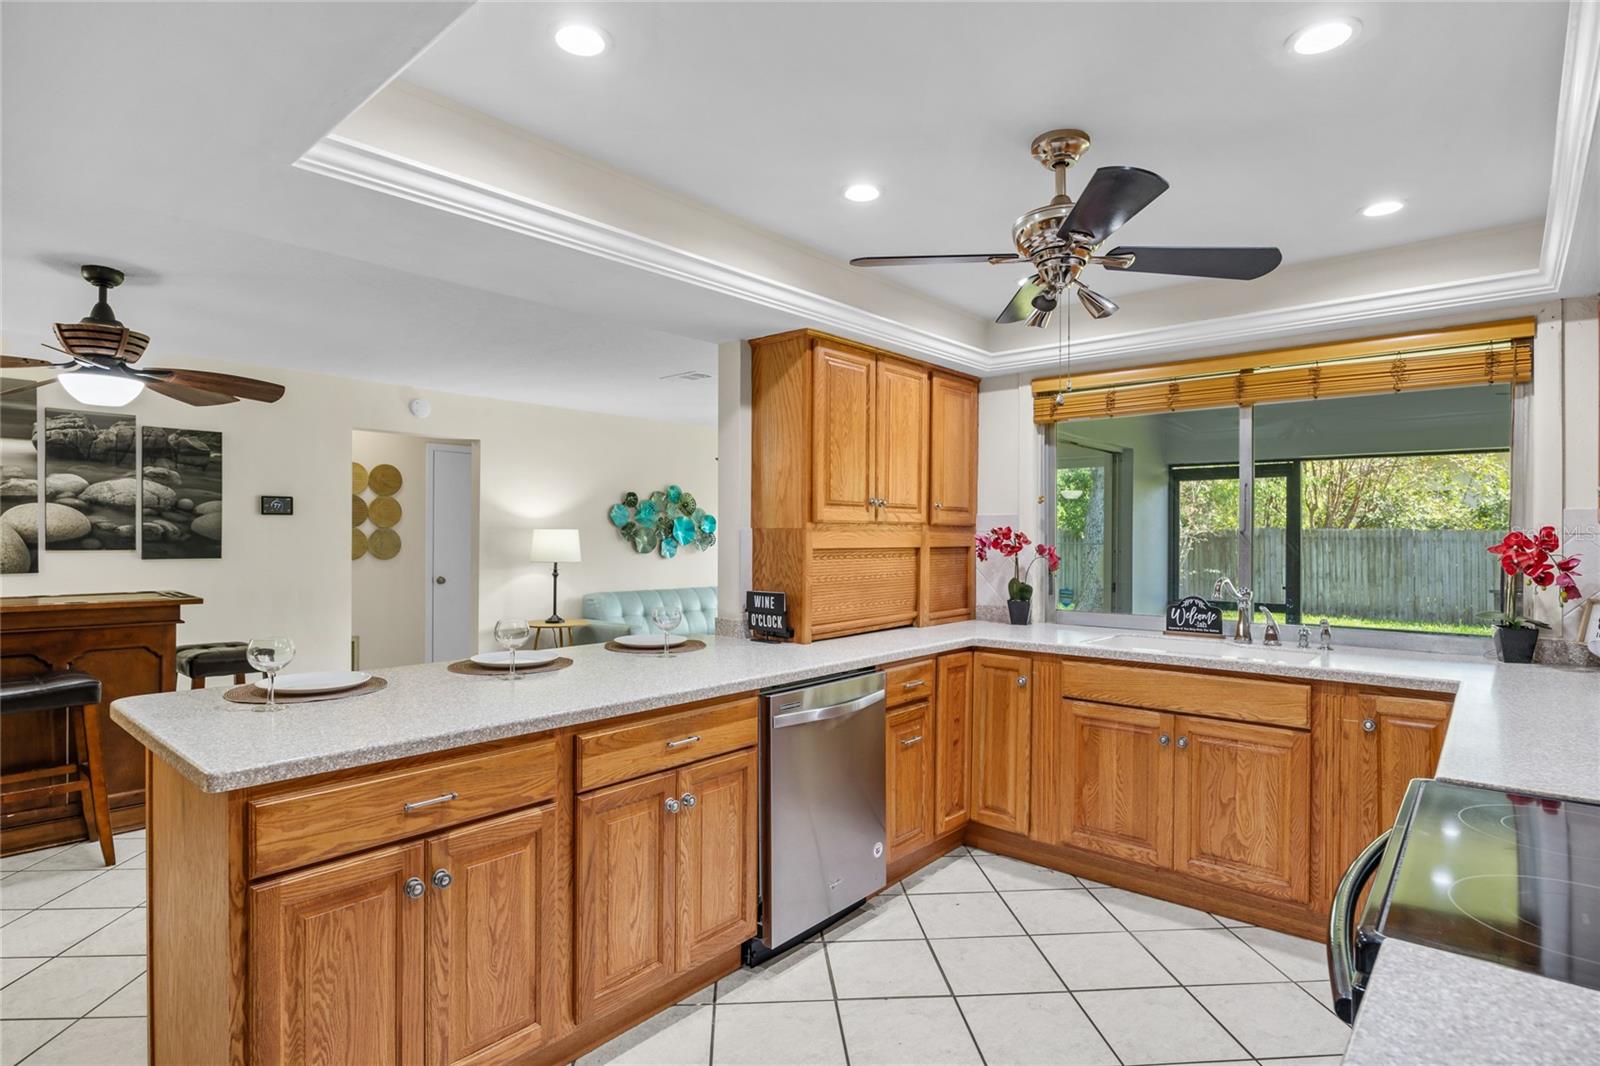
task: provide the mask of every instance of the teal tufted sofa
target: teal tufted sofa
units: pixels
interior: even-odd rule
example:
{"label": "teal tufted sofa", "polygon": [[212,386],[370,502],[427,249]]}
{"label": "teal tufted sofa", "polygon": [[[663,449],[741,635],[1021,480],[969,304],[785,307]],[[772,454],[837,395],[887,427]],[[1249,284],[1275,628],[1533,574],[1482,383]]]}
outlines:
{"label": "teal tufted sofa", "polygon": [[585,594],[582,603],[582,617],[590,623],[577,634],[579,643],[599,643],[624,634],[641,634],[659,631],[650,620],[650,612],[657,606],[678,606],[683,612],[683,621],[674,633],[698,637],[714,633],[717,614],[717,594],[714,586],[676,589],[636,590]]}

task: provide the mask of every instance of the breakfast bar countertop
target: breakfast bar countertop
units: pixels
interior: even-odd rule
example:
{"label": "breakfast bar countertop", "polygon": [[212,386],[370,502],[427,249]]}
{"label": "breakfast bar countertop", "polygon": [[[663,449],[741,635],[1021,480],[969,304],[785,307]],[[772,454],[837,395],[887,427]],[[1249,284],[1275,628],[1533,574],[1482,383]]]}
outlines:
{"label": "breakfast bar countertop", "polygon": [[[112,718],[202,791],[222,792],[776,686],[920,656],[973,647],[1074,656],[1456,693],[1456,699],[1437,773],[1440,778],[1552,796],[1600,801],[1600,670],[1507,664],[1486,659],[1344,647],[1325,653],[1230,647],[1189,639],[1163,640],[1147,632],[1042,624],[1020,627],[990,622],[962,622],[930,627],[898,629],[802,645],[707,637],[705,650],[675,654],[672,658],[612,652],[597,644],[563,650],[575,663],[568,669],[520,677],[517,681],[453,674],[443,662],[378,670],[388,688],[350,699],[289,705],[272,712],[223,700],[222,689],[178,691],[119,699],[111,705]],[[1109,646],[1101,641],[1124,631],[1137,646]]]}

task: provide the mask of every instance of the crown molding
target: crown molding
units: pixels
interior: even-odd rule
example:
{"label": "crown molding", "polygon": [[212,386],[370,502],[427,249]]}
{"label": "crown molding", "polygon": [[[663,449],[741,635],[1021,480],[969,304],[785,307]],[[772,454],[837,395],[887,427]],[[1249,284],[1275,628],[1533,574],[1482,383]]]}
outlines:
{"label": "crown molding", "polygon": [[801,321],[906,353],[922,355],[957,368],[982,373],[990,368],[988,351],[862,309],[530,198],[522,197],[332,133],[316,143],[294,165],[300,168],[625,265],[797,316]]}
{"label": "crown molding", "polygon": [[[680,248],[406,158],[336,134],[328,134],[295,162],[297,167],[792,315],[810,325],[981,375],[1017,372],[1054,366],[1059,358],[1053,342],[997,350],[975,346]],[[1570,6],[1548,202],[1537,267],[1447,282],[1414,286],[1105,335],[1073,344],[1073,358],[1088,363],[1158,353],[1166,355],[1460,311],[1532,304],[1561,296],[1577,225],[1589,198],[1600,199],[1586,172],[1600,114],[1600,4],[1579,2]]]}

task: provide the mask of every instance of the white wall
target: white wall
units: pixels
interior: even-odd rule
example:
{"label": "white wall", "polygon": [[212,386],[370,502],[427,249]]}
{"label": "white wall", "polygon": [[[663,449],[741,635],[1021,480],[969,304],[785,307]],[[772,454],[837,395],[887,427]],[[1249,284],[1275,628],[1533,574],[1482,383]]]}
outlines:
{"label": "white wall", "polygon": [[[175,588],[204,597],[205,604],[186,608],[179,642],[247,638],[268,633],[288,634],[301,649],[294,668],[338,668],[348,665],[351,627],[350,482],[353,431],[359,428],[479,442],[479,646],[490,648],[493,622],[511,612],[539,618],[549,613],[549,571],[528,561],[529,531],[537,525],[580,528],[584,562],[562,566],[561,612],[576,618],[585,591],[715,585],[717,552],[683,551],[674,560],[636,554],[612,529],[605,513],[626,489],[646,493],[676,482],[717,514],[716,430],[709,426],[656,422],[416,390],[398,386],[234,364],[203,365],[192,359],[185,364],[283,382],[288,393],[277,403],[194,408],[147,393],[127,408],[141,420],[167,426],[222,430],[224,436],[224,536],[222,560],[143,561],[134,553],[44,552],[40,574],[5,576],[3,594],[18,595]],[[259,516],[261,494],[294,495],[295,516]],[[75,408],[59,384],[38,389],[42,406]],[[432,417],[418,421],[406,408],[417,395],[431,400]]]}

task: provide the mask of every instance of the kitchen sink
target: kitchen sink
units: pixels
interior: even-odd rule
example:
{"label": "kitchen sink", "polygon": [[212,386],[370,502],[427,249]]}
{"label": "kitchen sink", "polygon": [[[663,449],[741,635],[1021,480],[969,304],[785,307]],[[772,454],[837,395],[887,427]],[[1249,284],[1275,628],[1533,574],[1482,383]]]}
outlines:
{"label": "kitchen sink", "polygon": [[1201,637],[1176,637],[1130,633],[1121,633],[1086,641],[1085,645],[1162,654],[1177,654],[1222,660],[1291,664],[1304,664],[1314,662],[1324,653],[1315,650],[1286,647],[1272,647],[1259,644],[1238,644],[1227,638],[1220,640]]}

